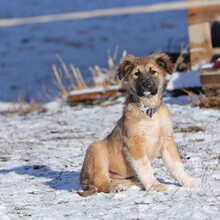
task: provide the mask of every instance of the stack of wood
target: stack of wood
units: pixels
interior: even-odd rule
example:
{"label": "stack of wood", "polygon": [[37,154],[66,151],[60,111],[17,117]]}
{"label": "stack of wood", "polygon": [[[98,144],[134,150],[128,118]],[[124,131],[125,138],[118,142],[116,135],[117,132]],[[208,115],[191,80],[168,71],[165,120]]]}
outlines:
{"label": "stack of wood", "polygon": [[201,75],[200,79],[203,86],[203,90],[205,91],[206,96],[219,96],[220,98],[220,59],[216,60],[213,64],[208,67],[205,67],[201,69]]}
{"label": "stack of wood", "polygon": [[[198,69],[201,64],[208,63],[213,63],[205,66],[201,70],[201,75],[200,79],[206,96],[209,97],[214,97],[219,99],[220,95],[220,61],[218,58],[220,57],[220,47],[213,47],[213,45],[211,33],[210,22],[219,21],[220,15],[220,3],[216,3],[216,5],[202,6],[192,7],[187,10],[188,28],[189,37],[190,45],[190,61],[192,69]],[[191,2],[196,0],[186,0]],[[218,59],[214,63],[213,62],[214,59]],[[207,1],[205,0],[199,0],[202,1]]]}

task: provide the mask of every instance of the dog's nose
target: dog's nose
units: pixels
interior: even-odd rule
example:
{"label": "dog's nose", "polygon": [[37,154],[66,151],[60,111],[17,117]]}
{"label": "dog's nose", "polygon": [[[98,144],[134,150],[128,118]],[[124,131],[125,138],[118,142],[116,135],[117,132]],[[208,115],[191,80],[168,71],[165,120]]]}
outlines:
{"label": "dog's nose", "polygon": [[143,82],[142,85],[143,88],[145,88],[149,87],[149,83],[145,82]]}

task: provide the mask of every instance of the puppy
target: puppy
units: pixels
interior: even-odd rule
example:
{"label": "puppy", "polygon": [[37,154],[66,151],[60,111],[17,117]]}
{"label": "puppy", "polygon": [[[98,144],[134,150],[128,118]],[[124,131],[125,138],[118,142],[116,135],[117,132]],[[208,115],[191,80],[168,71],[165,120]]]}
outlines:
{"label": "puppy", "polygon": [[156,156],[160,153],[165,164],[168,168],[174,178],[184,187],[189,187],[200,183],[201,179],[194,179],[185,173],[183,165],[178,153],[174,140],[171,116],[168,109],[162,100],[162,93],[165,73],[172,73],[173,67],[167,55],[163,53],[157,53],[147,57],[142,58],[130,56],[124,57],[121,61],[118,70],[119,79],[124,79],[128,85],[128,96],[124,106],[123,114],[113,131],[102,141],[97,140],[89,146],[85,158],[80,176],[80,182],[84,192],[78,192],[82,196],[87,196],[99,192],[103,192],[107,193],[121,191],[140,181],[146,190],[151,190],[162,191],[167,190],[167,186],[158,182],[153,173],[151,163]]}

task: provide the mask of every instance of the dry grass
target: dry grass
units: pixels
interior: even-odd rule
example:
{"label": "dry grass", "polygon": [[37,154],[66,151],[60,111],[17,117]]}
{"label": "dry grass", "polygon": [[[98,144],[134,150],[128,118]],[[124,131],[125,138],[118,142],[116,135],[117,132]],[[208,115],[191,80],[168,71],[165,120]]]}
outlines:
{"label": "dry grass", "polygon": [[17,100],[13,103],[10,111],[6,112],[6,114],[12,113],[16,113],[20,115],[22,115],[26,114],[40,110],[46,111],[45,110],[43,106],[43,103],[32,99],[30,103],[29,103],[22,97],[21,93],[20,93],[17,98]]}
{"label": "dry grass", "polygon": [[[71,91],[78,90],[86,89],[90,87],[100,87],[106,88],[112,85],[116,85],[121,84],[121,83],[117,77],[116,72],[118,65],[115,63],[117,58],[118,52],[119,47],[117,45],[113,55],[114,56],[112,56],[109,50],[108,53],[108,68],[101,68],[100,66],[96,65],[93,67],[95,68],[91,67],[89,69],[92,75],[92,85],[90,86],[86,83],[81,72],[80,72],[79,68],[77,68],[72,64],[68,67],[62,59],[58,54],[56,55],[61,64],[62,68],[58,69],[56,65],[54,63],[52,66],[55,77],[56,78],[55,85],[59,88],[60,92],[59,91],[60,96],[69,96]],[[69,83],[69,86],[65,86],[62,79],[64,74]],[[126,51],[124,51],[122,55],[122,57],[126,55]]]}
{"label": "dry grass", "polygon": [[207,96],[201,93],[198,95],[190,91],[184,90],[188,95],[188,97],[190,101],[193,105],[198,106],[202,108],[215,108],[220,109],[220,96]]}
{"label": "dry grass", "polygon": [[189,59],[187,62],[187,57],[189,57],[189,46],[188,44],[185,48],[184,45],[181,45],[180,52],[181,50],[180,54],[177,59],[174,66],[174,70],[176,71],[189,72],[190,70],[190,64]]}
{"label": "dry grass", "polygon": [[20,115],[22,115],[34,112],[40,110],[46,111],[45,110],[43,107],[43,103],[35,101],[36,100],[32,100],[30,104],[26,103],[14,103],[12,108],[10,112],[11,113],[16,113]]}
{"label": "dry grass", "polygon": [[[110,51],[108,51],[108,68],[100,68],[97,64],[94,68],[90,67],[89,69],[92,74],[93,78],[93,86],[100,86],[107,87],[111,85],[114,85],[121,84],[121,81],[118,79],[117,74],[117,70],[118,66],[119,65],[115,64],[118,54],[118,50],[119,48],[117,45],[113,55],[112,57]],[[122,57],[126,56],[127,52],[125,51],[123,51]]]}

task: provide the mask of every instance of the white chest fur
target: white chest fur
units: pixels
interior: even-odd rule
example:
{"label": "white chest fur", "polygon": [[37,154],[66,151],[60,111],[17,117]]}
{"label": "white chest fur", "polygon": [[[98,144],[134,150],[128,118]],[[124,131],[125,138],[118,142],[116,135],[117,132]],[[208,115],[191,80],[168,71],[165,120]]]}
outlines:
{"label": "white chest fur", "polygon": [[161,147],[162,141],[162,136],[161,123],[158,116],[149,120],[141,120],[137,125],[138,129],[138,133],[142,136],[146,137],[146,144],[145,142],[146,148],[146,152],[149,159],[151,161],[156,157]]}

